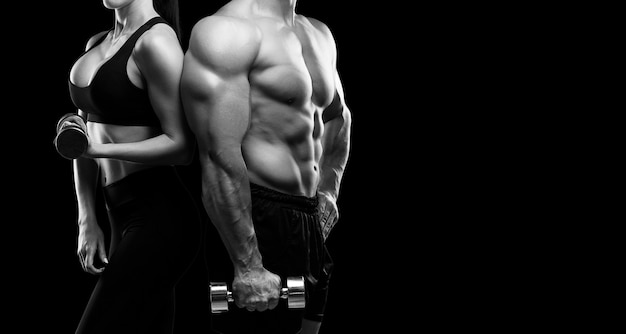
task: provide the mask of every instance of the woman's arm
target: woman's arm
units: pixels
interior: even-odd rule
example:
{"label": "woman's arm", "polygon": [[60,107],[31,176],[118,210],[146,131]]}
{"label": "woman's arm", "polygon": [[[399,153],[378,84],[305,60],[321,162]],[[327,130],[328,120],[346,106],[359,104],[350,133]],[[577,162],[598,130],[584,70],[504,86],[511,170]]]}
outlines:
{"label": "woman's arm", "polygon": [[[99,174],[98,166],[94,160],[83,158],[73,159],[72,161],[74,189],[77,201],[78,217],[78,232],[77,252],[84,270],[93,274],[100,274],[104,269],[94,267],[94,258],[97,254],[103,263],[108,263],[104,241],[104,235],[98,224],[96,214],[96,190]],[[85,116],[80,110],[78,115]]]}

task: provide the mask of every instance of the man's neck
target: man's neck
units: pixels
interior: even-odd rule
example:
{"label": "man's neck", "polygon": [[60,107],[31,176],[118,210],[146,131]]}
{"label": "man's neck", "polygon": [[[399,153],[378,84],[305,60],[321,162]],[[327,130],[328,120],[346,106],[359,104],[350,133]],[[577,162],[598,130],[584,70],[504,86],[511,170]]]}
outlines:
{"label": "man's neck", "polygon": [[257,6],[257,9],[261,12],[269,13],[269,14],[283,18],[284,21],[293,26],[295,19],[295,9],[297,0],[254,0]]}

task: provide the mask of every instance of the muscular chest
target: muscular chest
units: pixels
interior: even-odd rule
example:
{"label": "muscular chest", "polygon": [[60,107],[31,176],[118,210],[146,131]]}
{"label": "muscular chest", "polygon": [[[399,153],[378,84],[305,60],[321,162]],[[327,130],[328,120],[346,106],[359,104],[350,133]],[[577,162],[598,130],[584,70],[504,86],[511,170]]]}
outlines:
{"label": "muscular chest", "polygon": [[256,74],[257,83],[271,94],[275,94],[277,99],[290,103],[311,103],[320,108],[327,106],[332,100],[334,93],[334,86],[332,57],[328,49],[311,34],[295,29],[273,29],[265,33],[258,59],[259,70]]}

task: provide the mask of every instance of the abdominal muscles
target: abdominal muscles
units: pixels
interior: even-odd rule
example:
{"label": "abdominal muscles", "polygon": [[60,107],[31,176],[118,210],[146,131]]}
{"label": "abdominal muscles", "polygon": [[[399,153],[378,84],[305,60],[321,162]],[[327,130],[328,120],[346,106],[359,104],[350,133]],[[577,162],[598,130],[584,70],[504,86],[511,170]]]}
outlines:
{"label": "abdominal muscles", "polygon": [[277,123],[269,122],[258,122],[252,121],[252,125],[242,145],[243,154],[249,174],[250,181],[291,195],[314,196],[317,186],[319,171],[316,160],[319,155],[320,139],[313,137],[313,122],[302,115],[296,115],[292,109],[290,114],[300,120],[289,122],[281,122]]}
{"label": "abdominal muscles", "polygon": [[[115,143],[138,142],[155,136],[159,134],[159,130],[155,127],[141,126],[123,126],[88,122],[88,130],[92,140],[99,143]],[[111,184],[122,179],[126,176],[138,171],[151,167],[151,165],[113,159],[100,158],[96,160],[100,168],[101,180],[103,185]]]}

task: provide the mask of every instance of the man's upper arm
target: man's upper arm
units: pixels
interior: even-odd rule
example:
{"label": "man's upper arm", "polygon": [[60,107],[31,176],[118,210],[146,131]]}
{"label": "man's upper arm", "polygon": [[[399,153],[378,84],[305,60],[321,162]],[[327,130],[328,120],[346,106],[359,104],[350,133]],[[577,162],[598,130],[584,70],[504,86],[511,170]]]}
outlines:
{"label": "man's upper arm", "polygon": [[248,74],[258,52],[259,42],[259,32],[255,27],[239,19],[217,16],[212,16],[200,20],[192,30],[188,49],[185,55],[181,85],[181,94],[185,110],[191,127],[201,145],[208,147],[230,143],[240,143],[247,129],[249,116],[249,87]]}

